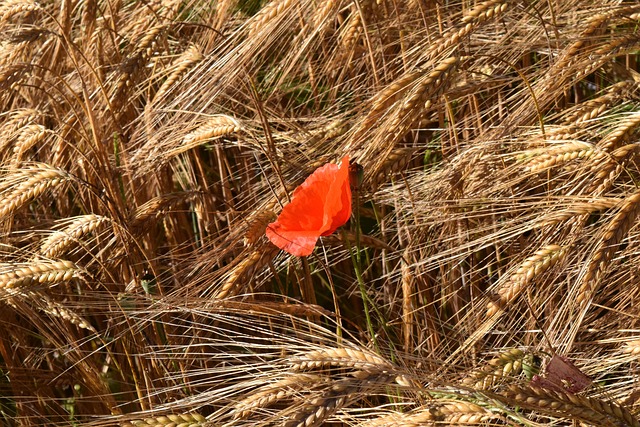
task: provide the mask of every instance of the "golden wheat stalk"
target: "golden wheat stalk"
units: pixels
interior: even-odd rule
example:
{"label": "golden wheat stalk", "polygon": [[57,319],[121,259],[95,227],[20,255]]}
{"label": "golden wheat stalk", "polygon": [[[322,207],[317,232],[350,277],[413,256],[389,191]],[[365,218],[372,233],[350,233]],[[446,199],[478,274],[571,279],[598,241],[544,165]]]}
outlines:
{"label": "golden wheat stalk", "polygon": [[460,45],[460,41],[466,37],[472,32],[481,24],[491,19],[496,18],[503,14],[509,8],[509,3],[503,0],[489,0],[478,4],[466,13],[461,20],[463,27],[458,30],[454,30],[444,35],[440,41],[433,43],[426,56],[429,58],[435,58],[446,50]]}
{"label": "golden wheat stalk", "polygon": [[616,149],[608,156],[603,158],[591,167],[591,171],[595,173],[595,177],[592,181],[587,190],[587,194],[591,194],[598,196],[607,192],[613,185],[615,181],[627,168],[627,164],[635,160],[640,152],[640,145],[635,144],[628,144]]}
{"label": "golden wheat stalk", "polygon": [[507,282],[500,286],[497,291],[499,297],[498,301],[488,302],[486,316],[490,317],[506,307],[518,297],[522,291],[530,282],[556,264],[566,256],[568,248],[553,244],[544,247],[539,250],[533,255],[527,258],[520,266],[515,273],[510,276]]}
{"label": "golden wheat stalk", "polygon": [[640,355],[640,340],[632,340],[626,342],[622,350],[624,353],[633,355],[634,356]]}
{"label": "golden wheat stalk", "polygon": [[140,70],[145,63],[151,58],[158,46],[158,37],[166,31],[169,25],[167,24],[158,24],[149,29],[144,32],[135,45],[135,49],[122,66],[115,80],[113,92],[110,99],[111,104],[121,99],[127,88],[134,86],[135,79],[140,74]]}
{"label": "golden wheat stalk", "polygon": [[33,147],[42,142],[48,134],[52,132],[43,126],[38,124],[29,124],[22,129],[14,145],[13,152],[13,163],[18,164],[24,161],[24,154]]}
{"label": "golden wheat stalk", "polygon": [[202,193],[195,191],[189,191],[185,192],[181,192],[165,194],[153,198],[149,200],[135,209],[130,218],[130,226],[132,230],[137,231],[148,228],[150,224],[150,220],[160,218],[164,216],[180,203],[188,202],[199,196]]}
{"label": "golden wheat stalk", "polygon": [[169,150],[165,155],[168,158],[174,157],[179,154],[187,151],[213,139],[238,132],[242,129],[239,121],[231,116],[220,114],[211,117],[201,124],[193,131],[184,136],[181,146]]}
{"label": "golden wheat stalk", "polygon": [[318,397],[313,398],[305,404],[301,410],[291,419],[284,423],[285,427],[314,427],[322,425],[324,421],[343,407],[349,402],[355,400],[363,390],[359,387],[354,385],[352,380],[343,380],[334,382],[329,390]]}
{"label": "golden wheat stalk", "polygon": [[635,84],[629,81],[623,81],[614,84],[606,89],[606,93],[594,99],[579,104],[574,111],[572,111],[564,116],[565,122],[576,125],[585,123],[598,117],[616,103],[623,99],[630,97],[629,93],[634,90]]}
{"label": "golden wheat stalk", "polygon": [[466,425],[483,424],[492,419],[503,420],[503,417],[493,414],[486,409],[478,405],[469,402],[457,401],[444,405],[438,409],[438,412],[442,414],[442,421],[451,425]]}
{"label": "golden wheat stalk", "polygon": [[598,145],[602,150],[608,151],[612,151],[619,147],[622,144],[628,141],[629,137],[635,132],[638,126],[640,126],[640,112],[634,112],[626,115],[624,117],[617,125],[614,130],[610,132],[607,136],[600,141]]}
{"label": "golden wheat stalk", "polygon": [[272,210],[261,210],[256,212],[249,218],[246,231],[243,236],[243,242],[245,246],[252,246],[265,234],[268,224],[276,220],[277,216]]}
{"label": "golden wheat stalk", "polygon": [[542,216],[535,227],[551,226],[564,221],[580,216],[589,215],[595,212],[602,211],[612,208],[620,204],[621,199],[613,198],[601,199],[596,199],[586,202],[574,202],[567,206],[563,206],[561,210],[553,210],[550,214]]}
{"label": "golden wheat stalk", "polygon": [[257,33],[265,27],[269,23],[280,16],[295,3],[293,0],[274,0],[267,3],[252,19],[248,21],[247,28],[247,37],[250,38],[256,37]]}

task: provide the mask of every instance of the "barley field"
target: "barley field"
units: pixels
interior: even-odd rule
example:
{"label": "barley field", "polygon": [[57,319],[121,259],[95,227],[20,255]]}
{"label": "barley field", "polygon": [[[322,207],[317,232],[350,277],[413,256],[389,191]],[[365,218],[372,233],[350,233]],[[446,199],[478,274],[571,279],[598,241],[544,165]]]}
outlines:
{"label": "barley field", "polygon": [[[640,426],[640,3],[626,0],[0,0],[0,426],[416,427],[421,426]],[[272,244],[264,234],[298,185],[321,165],[338,162],[347,155],[362,171],[353,183],[351,220],[333,234],[321,238],[311,256],[292,256]]]}

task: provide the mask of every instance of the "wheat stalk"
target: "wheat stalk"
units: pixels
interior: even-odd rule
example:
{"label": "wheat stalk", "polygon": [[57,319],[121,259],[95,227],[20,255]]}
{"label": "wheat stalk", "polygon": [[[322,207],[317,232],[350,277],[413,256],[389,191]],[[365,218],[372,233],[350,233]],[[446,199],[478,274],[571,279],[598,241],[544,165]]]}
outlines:
{"label": "wheat stalk", "polygon": [[273,0],[266,4],[247,24],[247,37],[250,38],[256,37],[258,32],[269,23],[281,15],[294,4],[294,0]]}
{"label": "wheat stalk", "polygon": [[635,356],[640,355],[640,340],[633,340],[626,342],[622,350],[625,353],[630,354]]}
{"label": "wheat stalk", "polygon": [[502,0],[489,0],[478,4],[466,13],[461,20],[463,27],[458,30],[452,30],[449,34],[445,34],[439,42],[433,44],[426,56],[429,58],[433,58],[439,55],[449,48],[459,45],[461,40],[466,37],[472,32],[481,24],[491,19],[498,17],[508,9],[509,3]]}
{"label": "wheat stalk", "polygon": [[631,135],[635,132],[640,123],[640,112],[634,112],[625,116],[623,120],[618,123],[614,130],[610,132],[607,136],[600,141],[598,145],[602,150],[608,151],[612,151],[628,140]]}
{"label": "wheat stalk", "polygon": [[552,226],[552,225],[580,216],[587,216],[595,212],[606,210],[614,207],[620,204],[620,199],[610,198],[608,199],[596,199],[586,202],[575,202],[559,210],[552,211],[550,215],[543,216],[536,225],[536,227]]}
{"label": "wheat stalk", "polygon": [[592,171],[595,172],[595,177],[587,190],[588,193],[598,196],[608,191],[613,185],[615,181],[625,169],[628,163],[634,160],[640,152],[640,147],[636,144],[628,144],[617,149],[599,162],[592,166]]}
{"label": "wheat stalk", "polygon": [[559,145],[560,146],[553,146],[545,152],[536,156],[527,163],[524,170],[535,173],[554,167],[561,165],[575,159],[592,159],[596,160],[604,156],[604,154],[589,144],[578,141]]}
{"label": "wheat stalk", "polygon": [[249,219],[247,229],[243,237],[243,242],[245,246],[250,246],[255,244],[265,234],[268,224],[276,220],[277,216],[272,210],[261,210],[257,212]]}
{"label": "wheat stalk", "polygon": [[201,124],[193,131],[189,133],[183,138],[181,146],[169,151],[166,155],[168,157],[173,157],[181,153],[189,150],[203,143],[216,138],[241,131],[241,126],[237,119],[230,116],[220,114],[211,117],[205,122]]}

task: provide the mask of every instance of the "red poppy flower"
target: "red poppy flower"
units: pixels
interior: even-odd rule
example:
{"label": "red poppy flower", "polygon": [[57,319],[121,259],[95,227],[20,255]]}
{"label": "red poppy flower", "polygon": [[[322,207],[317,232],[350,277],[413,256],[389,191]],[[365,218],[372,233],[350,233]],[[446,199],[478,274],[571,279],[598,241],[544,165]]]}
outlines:
{"label": "red poppy flower", "polygon": [[294,191],[291,202],[285,206],[276,221],[269,224],[265,233],[272,243],[289,253],[296,256],[306,256],[311,254],[319,237],[329,235],[348,221],[351,215],[351,192],[349,178],[349,159],[346,155],[342,160],[340,165],[329,163],[317,169]]}

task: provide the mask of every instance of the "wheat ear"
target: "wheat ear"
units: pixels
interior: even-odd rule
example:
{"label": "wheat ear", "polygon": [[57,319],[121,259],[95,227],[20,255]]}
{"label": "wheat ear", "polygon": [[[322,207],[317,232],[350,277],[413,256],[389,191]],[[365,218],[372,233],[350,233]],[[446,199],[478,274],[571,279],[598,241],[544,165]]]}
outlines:
{"label": "wheat ear", "polygon": [[33,164],[10,174],[4,177],[1,183],[0,197],[3,199],[0,205],[0,218],[4,218],[10,215],[22,206],[31,200],[37,197],[49,189],[72,179],[66,171],[43,164]]}
{"label": "wheat ear", "polygon": [[625,169],[627,164],[636,158],[640,152],[640,146],[634,143],[625,145],[613,151],[610,156],[606,157],[596,164],[591,168],[596,174],[591,184],[587,190],[588,193],[598,196],[608,191],[613,185],[615,181]]}
{"label": "wheat ear", "polygon": [[502,418],[489,412],[484,408],[473,403],[461,401],[454,401],[443,405],[435,406],[426,406],[418,408],[410,412],[398,413],[396,412],[366,421],[357,425],[359,427],[416,427],[436,425],[470,425],[484,423],[490,419],[499,419]]}
{"label": "wheat ear", "polygon": [[452,425],[471,425],[484,423],[492,419],[500,419],[502,418],[488,411],[484,408],[478,405],[472,403],[459,401],[459,402],[450,403],[438,408],[438,412],[442,414],[443,422]]}
{"label": "wheat ear", "polygon": [[512,386],[505,393],[506,397],[513,400],[519,406],[553,416],[560,417],[568,417],[599,426],[615,427],[621,425],[635,427],[640,427],[640,422],[625,408],[613,402],[607,402],[596,398],[592,398],[576,395],[569,392],[547,390],[532,386],[524,387]]}
{"label": "wheat ear", "polygon": [[240,262],[230,271],[226,279],[222,284],[216,293],[215,298],[222,299],[238,294],[242,290],[242,286],[259,270],[269,264],[280,251],[280,249],[269,242],[252,249],[249,255],[243,255]]}
{"label": "wheat ear", "polygon": [[165,96],[168,91],[192,68],[204,58],[202,54],[196,46],[192,45],[183,53],[177,59],[174,68],[160,87],[154,96],[154,100],[158,100]]}
{"label": "wheat ear", "polygon": [[168,150],[164,157],[170,158],[187,151],[213,139],[227,135],[239,132],[241,128],[240,123],[233,117],[221,114],[213,116],[205,122],[198,126],[198,128],[184,136],[181,146]]}
{"label": "wheat ear", "polygon": [[12,17],[20,14],[27,15],[32,12],[36,11],[40,9],[39,5],[33,0],[4,0],[0,7],[0,26],[9,21]]}
{"label": "wheat ear", "polygon": [[463,384],[474,388],[486,390],[493,386],[498,378],[503,378],[508,376],[517,375],[522,371],[523,363],[526,356],[523,351],[516,349],[510,349],[500,354],[497,358],[492,359],[481,369],[471,373],[471,375],[463,380]]}
{"label": "wheat ear", "polygon": [[619,244],[624,238],[635,222],[636,217],[640,214],[640,191],[638,191],[623,201],[619,211],[608,225],[592,256],[586,269],[585,273],[580,282],[580,289],[577,297],[577,301],[583,304],[589,301],[601,282],[601,277],[608,263],[612,258],[616,251]]}
{"label": "wheat ear", "polygon": [[284,11],[291,7],[294,2],[293,0],[274,0],[269,2],[248,22],[247,29],[247,38],[253,38],[264,26],[284,13]]}
{"label": "wheat ear", "polygon": [[581,142],[572,142],[570,143],[562,144],[558,146],[554,146],[544,153],[536,156],[526,164],[525,170],[532,172],[539,172],[562,164],[578,158],[584,159],[593,158],[597,159],[605,155],[589,144]]}
{"label": "wheat ear", "polygon": [[505,307],[516,299],[527,285],[535,278],[539,276],[564,258],[567,252],[567,248],[557,245],[547,245],[525,260],[515,273],[510,276],[507,282],[502,285],[497,291],[499,297],[499,301],[492,301],[488,303],[486,316],[490,317]]}
{"label": "wheat ear", "polygon": [[250,246],[255,244],[265,234],[268,224],[275,220],[277,216],[272,210],[262,210],[255,213],[248,221],[247,229],[243,237],[243,242],[245,246]]}
{"label": "wheat ear", "polygon": [[300,394],[301,390],[308,390],[327,383],[329,378],[317,375],[306,374],[298,373],[299,374],[290,375],[281,380],[277,381],[273,383],[264,385],[250,395],[240,401],[233,408],[233,419],[245,419],[252,413],[258,409],[267,407],[276,402],[281,401]]}
{"label": "wheat ear", "polygon": [[120,427],[143,427],[147,426],[152,427],[201,427],[206,424],[206,420],[204,416],[196,413],[190,414],[181,414],[153,417],[120,423]]}
{"label": "wheat ear", "polygon": [[348,378],[331,382],[329,387],[319,396],[306,401],[299,412],[290,420],[284,423],[284,427],[313,427],[321,425],[327,419],[341,408],[345,406],[349,403],[366,397],[370,390],[385,383],[389,378],[383,375],[356,379]]}
{"label": "wheat ear", "polygon": [[42,284],[51,285],[70,280],[80,275],[82,270],[71,261],[60,260],[52,262],[37,262],[26,264],[6,264],[0,265],[0,288],[13,288],[35,284]]}
{"label": "wheat ear", "polygon": [[13,162],[18,164],[25,160],[23,157],[26,152],[36,145],[42,142],[46,136],[52,132],[41,125],[37,124],[29,124],[22,129],[14,145],[13,152]]}
{"label": "wheat ear", "polygon": [[615,129],[599,142],[599,147],[606,151],[613,151],[622,144],[628,141],[629,137],[635,132],[638,126],[640,126],[640,112],[635,112],[627,115],[624,118],[615,128]]}
{"label": "wheat ear", "polygon": [[371,373],[384,373],[389,372],[393,368],[391,364],[383,358],[377,355],[359,350],[344,348],[325,348],[327,349],[316,350],[300,355],[292,357],[290,361],[292,364],[291,368],[295,371],[302,371],[335,367],[350,368]]}
{"label": "wheat ear", "polygon": [[509,3],[502,0],[490,0],[481,3],[470,10],[461,20],[463,27],[458,30],[445,35],[441,41],[432,45],[433,47],[427,52],[427,57],[432,58],[436,57],[449,48],[459,45],[460,41],[476,29],[482,23],[494,18],[498,17],[508,9]]}
{"label": "wheat ear", "polygon": [[624,353],[633,355],[635,356],[640,355],[640,340],[633,340],[626,342],[622,350]]}
{"label": "wheat ear", "polygon": [[45,257],[50,258],[56,258],[68,250],[71,246],[75,244],[84,236],[98,229],[103,225],[111,221],[108,217],[92,214],[75,217],[69,221],[64,221],[69,223],[64,228],[53,233],[43,242],[40,248],[40,254]]}
{"label": "wheat ear", "polygon": [[186,192],[181,192],[165,194],[160,196],[154,197],[138,207],[132,214],[130,218],[130,226],[133,230],[144,229],[148,227],[150,220],[160,218],[166,215],[174,207],[180,203],[187,202],[197,197],[200,193],[196,191],[188,191]]}
{"label": "wheat ear", "polygon": [[635,83],[628,81],[621,81],[607,88],[606,93],[594,99],[582,103],[577,106],[577,110],[565,116],[564,119],[567,123],[580,124],[587,122],[596,118],[606,111],[613,104],[620,101],[620,98],[629,98],[624,93],[634,91]]}
{"label": "wheat ear", "polygon": [[610,209],[620,204],[620,199],[611,198],[611,199],[599,199],[587,202],[577,202],[563,208],[559,211],[553,211],[550,215],[546,215],[542,217],[536,227],[550,226],[579,216],[586,215],[599,211]]}

